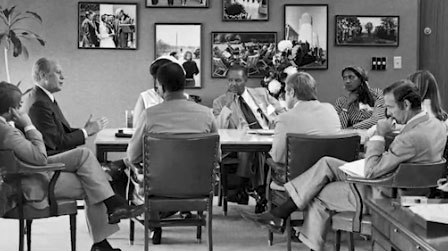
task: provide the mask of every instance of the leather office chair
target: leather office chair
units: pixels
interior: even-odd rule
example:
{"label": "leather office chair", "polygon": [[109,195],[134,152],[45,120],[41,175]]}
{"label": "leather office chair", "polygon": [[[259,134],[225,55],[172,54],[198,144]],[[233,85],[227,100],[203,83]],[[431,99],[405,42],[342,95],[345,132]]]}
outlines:
{"label": "leather office chair", "polygon": [[[282,165],[274,162],[269,158],[267,162],[270,167],[269,177],[281,184],[277,184],[268,179],[268,184],[271,184],[267,190],[268,206],[269,210],[273,206],[277,206],[283,203],[288,197],[282,185],[300,175],[311,167],[321,158],[325,156],[333,157],[347,161],[352,161],[358,158],[360,146],[360,135],[353,133],[347,134],[343,134],[316,136],[301,134],[288,133],[286,140],[287,154],[286,165]],[[292,227],[302,223],[302,220],[296,220],[291,222],[291,217],[288,217],[286,226],[287,232],[287,250],[291,251],[291,235]],[[273,239],[273,233],[269,230],[269,245],[272,245]],[[285,175],[279,174],[278,170],[285,170]]]}
{"label": "leather office chair", "polygon": [[[175,135],[149,134],[144,136],[144,183],[145,213],[144,221],[145,229],[145,250],[148,250],[148,227],[181,226],[197,226],[197,241],[201,242],[201,226],[206,225],[208,236],[208,249],[212,251],[212,211],[213,189],[213,170],[217,162],[219,147],[219,134],[183,134]],[[149,216],[166,211],[198,211],[198,218],[186,219],[174,219],[152,220]],[[206,221],[202,211],[207,211],[207,221]]]}
{"label": "leather office chair", "polygon": [[[33,220],[65,215],[69,215],[70,219],[71,247],[72,251],[76,251],[76,225],[77,205],[76,200],[56,200],[54,193],[54,188],[61,171],[63,171],[65,167],[63,163],[48,164],[44,166],[35,166],[27,164],[17,159],[12,150],[0,150],[0,171],[5,180],[9,179],[14,182],[13,186],[19,196],[17,196],[17,206],[8,212],[2,217],[6,219],[15,219],[19,220],[19,251],[24,251],[24,242],[25,228],[26,226],[27,245],[28,251],[31,251],[31,227]],[[47,197],[50,206],[43,209],[36,209],[26,202],[22,196],[21,179],[27,175],[38,173],[44,173],[52,170],[54,174],[49,183]]]}
{"label": "leather office chair", "polygon": [[335,251],[338,251],[340,247],[340,241],[341,231],[349,232],[348,246],[350,251],[354,251],[353,234],[355,232],[368,235],[371,235],[371,220],[369,214],[363,215],[363,204],[356,187],[353,184],[383,187],[387,188],[400,189],[406,188],[407,189],[430,188],[437,186],[437,180],[441,178],[446,172],[446,160],[444,159],[438,163],[423,164],[403,163],[402,162],[394,172],[378,179],[368,179],[353,177],[348,177],[347,182],[351,183],[352,189],[356,189],[355,194],[357,198],[357,208],[355,212],[343,212],[335,214],[332,219],[332,228],[336,231],[335,236]]}

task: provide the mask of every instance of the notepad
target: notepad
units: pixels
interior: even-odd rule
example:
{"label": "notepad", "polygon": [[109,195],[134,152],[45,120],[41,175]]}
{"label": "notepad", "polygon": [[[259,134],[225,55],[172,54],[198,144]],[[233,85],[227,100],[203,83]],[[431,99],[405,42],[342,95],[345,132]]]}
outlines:
{"label": "notepad", "polygon": [[445,203],[441,204],[425,204],[417,205],[409,207],[410,210],[424,219],[428,221],[446,224],[448,224],[448,203]]}
{"label": "notepad", "polygon": [[349,162],[339,167],[339,169],[351,176],[356,177],[360,177],[365,178],[365,159],[361,159],[355,161]]}

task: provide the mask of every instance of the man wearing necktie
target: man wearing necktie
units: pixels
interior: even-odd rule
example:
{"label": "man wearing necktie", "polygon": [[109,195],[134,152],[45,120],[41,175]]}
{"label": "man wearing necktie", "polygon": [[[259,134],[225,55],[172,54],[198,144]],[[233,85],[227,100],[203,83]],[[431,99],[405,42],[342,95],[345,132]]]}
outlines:
{"label": "man wearing necktie", "polygon": [[[246,70],[242,66],[236,65],[229,68],[227,78],[229,83],[227,92],[214,100],[213,105],[213,110],[217,123],[218,128],[225,129],[269,129],[274,127],[274,120],[278,113],[284,112],[284,109],[276,99],[269,95],[268,91],[264,88],[246,88],[247,77]],[[241,152],[238,155],[239,162],[236,174],[243,180],[243,185],[249,185],[255,189],[264,184],[264,154]],[[247,198],[247,193],[240,196],[236,198]],[[235,202],[246,203],[244,199]],[[244,188],[240,190],[244,194]],[[250,184],[244,184],[250,182]]]}
{"label": "man wearing necktie", "polygon": [[72,128],[64,116],[53,95],[53,94],[62,90],[64,79],[61,67],[56,61],[45,58],[41,58],[33,65],[33,78],[35,82],[35,87],[29,93],[25,99],[23,110],[28,113],[33,123],[42,134],[48,155],[51,155],[69,150],[84,144],[87,137],[94,135],[105,127],[108,121],[104,117],[97,120],[92,120],[92,114],[83,128]]}

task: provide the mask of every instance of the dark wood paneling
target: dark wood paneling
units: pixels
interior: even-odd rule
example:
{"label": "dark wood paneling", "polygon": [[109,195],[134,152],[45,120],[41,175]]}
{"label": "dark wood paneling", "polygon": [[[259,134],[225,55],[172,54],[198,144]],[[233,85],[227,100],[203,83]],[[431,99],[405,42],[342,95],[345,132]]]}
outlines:
{"label": "dark wood paneling", "polygon": [[[448,28],[448,0],[420,0],[420,22],[419,35],[420,39],[419,58],[419,69],[428,69],[434,74],[438,82],[442,100],[445,110],[448,110]],[[424,28],[429,27],[432,31],[430,35],[424,35]]]}

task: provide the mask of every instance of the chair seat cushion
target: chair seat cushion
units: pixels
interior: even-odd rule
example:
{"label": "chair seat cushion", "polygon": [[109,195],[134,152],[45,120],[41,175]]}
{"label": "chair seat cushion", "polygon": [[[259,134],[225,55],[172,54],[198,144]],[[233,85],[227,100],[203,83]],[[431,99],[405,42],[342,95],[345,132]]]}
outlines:
{"label": "chair seat cushion", "polygon": [[[332,228],[335,230],[340,230],[348,232],[352,232],[353,228],[353,219],[355,215],[355,212],[341,212],[334,214],[332,217]],[[371,235],[371,227],[372,223],[371,220],[371,216],[369,215],[364,214],[362,217],[361,226],[361,234]]]}
{"label": "chair seat cushion", "polygon": [[[23,209],[24,215],[24,219],[32,220],[33,219],[47,218],[53,216],[50,213],[50,209],[51,208],[47,207],[43,209],[38,209],[28,204],[24,204]],[[76,200],[57,200],[58,208],[57,216],[75,214],[77,214],[77,204]],[[19,212],[18,207],[16,207],[5,214],[3,218],[15,219],[19,219]]]}

